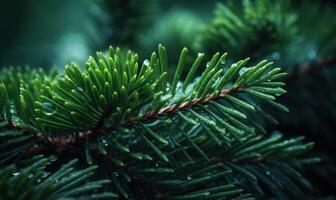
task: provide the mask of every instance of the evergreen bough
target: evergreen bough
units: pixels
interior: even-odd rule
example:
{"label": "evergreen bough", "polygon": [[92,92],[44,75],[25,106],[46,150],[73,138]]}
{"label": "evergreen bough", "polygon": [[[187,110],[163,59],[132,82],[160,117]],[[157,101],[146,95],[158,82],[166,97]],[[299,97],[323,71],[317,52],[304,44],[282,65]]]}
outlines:
{"label": "evergreen bough", "polygon": [[282,51],[286,49],[286,44],[292,41],[296,35],[297,31],[296,23],[297,21],[297,14],[292,11],[289,1],[285,0],[268,1],[268,0],[247,0],[243,1],[237,1],[231,6],[221,3],[217,4],[214,11],[214,16],[210,22],[205,26],[195,42],[195,47],[204,51],[213,53],[219,50],[229,51],[235,59],[248,56],[256,58],[268,56],[275,51]]}
{"label": "evergreen bough", "polygon": [[[302,189],[311,185],[298,171],[303,165],[318,162],[318,158],[303,156],[314,144],[305,142],[303,137],[287,139],[279,133],[267,134],[260,122],[261,118],[275,124],[277,120],[263,110],[266,104],[283,111],[288,111],[285,106],[276,102],[276,98],[286,92],[280,79],[286,75],[277,67],[273,67],[273,63],[263,60],[255,64],[249,64],[249,58],[230,64],[226,64],[227,53],[215,53],[207,63],[203,53],[199,53],[191,66],[187,66],[186,61],[188,51],[185,47],[181,52],[175,73],[169,76],[166,52],[166,48],[159,44],[158,51],[151,54],[150,58],[140,62],[136,53],[111,47],[107,52],[98,52],[96,56],[88,59],[85,70],[73,62],[65,67],[64,72],[58,73],[54,71],[46,73],[41,70],[32,70],[28,68],[8,68],[2,71],[0,87],[0,172],[1,184],[7,189],[0,194],[6,198],[24,198],[31,195],[37,199],[70,199],[76,197],[84,199],[114,198],[129,199],[247,199],[278,197],[297,197],[302,195]],[[56,165],[47,158],[52,155],[57,155]],[[204,71],[196,78],[196,72],[199,68]],[[23,183],[27,189],[25,193],[21,193]],[[76,164],[70,159],[79,159],[80,164]],[[27,167],[27,158],[34,158]],[[51,174],[45,177],[41,175],[45,171]],[[186,78],[182,79],[181,73],[187,73]],[[93,171],[97,165],[100,170]]]}
{"label": "evergreen bough", "polygon": [[[336,61],[335,52],[336,42],[335,38],[336,16],[335,4],[328,2],[318,2],[310,0],[301,1],[279,0],[272,1],[262,0],[244,0],[240,1],[228,1],[215,7],[215,15],[207,24],[199,35],[194,45],[204,52],[228,51],[235,57],[251,56],[253,63],[265,58],[275,60],[288,74],[283,81],[288,94],[280,97],[278,101],[286,105],[292,111],[289,118],[288,114],[266,109],[272,115],[277,116],[281,124],[275,130],[281,130],[288,134],[302,133],[317,144],[313,153],[323,158],[324,162],[314,166],[307,172],[308,176],[315,180],[315,186],[311,192],[312,198],[326,198],[333,195],[336,187],[334,180],[336,176],[336,168],[333,143],[335,136],[334,132],[336,116],[335,107],[336,103],[335,86],[335,67]],[[275,129],[265,123],[265,129],[270,130]]]}

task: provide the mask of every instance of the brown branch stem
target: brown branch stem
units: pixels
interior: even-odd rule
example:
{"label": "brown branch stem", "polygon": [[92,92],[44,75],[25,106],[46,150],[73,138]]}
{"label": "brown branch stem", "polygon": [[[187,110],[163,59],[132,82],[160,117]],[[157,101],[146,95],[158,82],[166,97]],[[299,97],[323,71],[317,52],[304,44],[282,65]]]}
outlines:
{"label": "brown branch stem", "polygon": [[[115,126],[108,127],[103,127],[99,128],[95,127],[95,130],[80,133],[76,135],[61,135],[45,137],[42,133],[34,133],[37,143],[26,153],[30,155],[35,155],[46,151],[50,152],[46,149],[53,149],[53,152],[62,152],[67,151],[73,149],[79,149],[80,146],[88,140],[94,139],[100,135],[105,134],[109,132],[115,128]],[[177,112],[185,110],[191,107],[207,103],[216,99],[223,97],[228,94],[234,91],[240,90],[242,88],[240,87],[229,89],[224,89],[218,94],[210,94],[203,98],[195,99],[191,101],[186,101],[179,104],[170,105],[162,108],[160,110],[156,111],[149,112],[140,117],[133,117],[121,122],[118,126],[133,126],[138,123],[146,121],[152,119],[157,119],[161,117],[176,113]],[[26,131],[32,133],[28,130],[24,130]],[[15,125],[12,126],[17,128]]]}

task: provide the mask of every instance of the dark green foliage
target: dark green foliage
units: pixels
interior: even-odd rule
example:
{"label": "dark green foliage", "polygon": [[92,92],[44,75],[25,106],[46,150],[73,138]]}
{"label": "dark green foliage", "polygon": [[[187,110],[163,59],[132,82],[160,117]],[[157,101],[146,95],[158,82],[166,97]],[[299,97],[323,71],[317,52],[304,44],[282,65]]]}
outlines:
{"label": "dark green foliage", "polygon": [[[86,161],[85,165],[99,165],[101,170],[94,174],[96,178],[112,180],[106,191],[111,191],[126,199],[219,199],[223,198],[250,199],[265,197],[298,197],[302,195],[301,189],[309,187],[308,182],[296,171],[303,165],[320,161],[313,157],[306,157],[301,155],[312,148],[312,143],[302,143],[303,137],[286,140],[279,134],[267,136],[264,128],[260,125],[261,119],[277,124],[276,119],[264,111],[264,103],[282,111],[288,111],[286,107],[276,102],[276,97],[286,93],[282,88],[283,84],[279,79],[287,75],[279,68],[273,67],[273,63],[264,60],[256,64],[249,64],[249,59],[226,65],[227,54],[215,53],[207,63],[204,59],[205,55],[200,52],[192,65],[187,64],[188,49],[184,48],[181,52],[175,73],[169,76],[166,48],[159,44],[157,52],[153,52],[150,57],[142,62],[138,62],[138,54],[129,51],[125,54],[118,48],[110,47],[107,53],[98,52],[95,58],[89,57],[84,71],[74,63],[66,66],[63,75],[47,74],[40,71],[25,72],[19,69],[8,69],[5,74],[18,74],[2,78],[0,102],[2,119],[1,146],[7,149],[0,156],[2,164],[8,165],[36,152],[47,154],[59,154],[66,153],[68,158],[79,158]],[[201,76],[196,77],[197,68],[203,69]],[[81,187],[74,186],[74,191],[82,191]],[[59,162],[65,163],[66,159],[60,158]],[[186,79],[180,76],[186,71]],[[83,171],[69,172],[73,175]],[[101,186],[94,183],[95,188]]]}
{"label": "dark green foliage", "polygon": [[13,122],[8,122],[1,119],[0,126],[0,139],[1,143],[0,148],[1,153],[0,156],[0,166],[5,166],[15,162],[19,159],[23,157],[25,153],[29,150],[29,148],[33,146],[36,141],[33,135],[22,130],[17,129],[11,126]]}
{"label": "dark green foliage", "polygon": [[156,0],[100,0],[91,2],[94,8],[94,12],[92,13],[97,21],[101,36],[104,36],[105,38],[104,44],[112,43],[125,46],[136,46],[139,42],[138,34],[150,29],[151,25],[153,22],[159,11],[159,2]]}
{"label": "dark green foliage", "polygon": [[296,32],[296,28],[294,24],[296,20],[296,15],[291,13],[289,9],[289,3],[285,0],[270,1],[264,0],[259,0],[255,1],[243,1],[243,7],[237,11],[232,10],[227,6],[223,4],[217,4],[215,11],[215,15],[210,24],[206,26],[196,42],[196,47],[200,50],[213,53],[219,50],[227,51],[231,52],[235,58],[250,56],[253,58],[263,55],[269,55],[274,51],[283,48],[293,37]]}
{"label": "dark green foliage", "polygon": [[[297,21],[300,33],[304,38],[299,39],[301,45],[296,45],[297,52],[301,49],[301,54],[303,48],[305,52],[301,56],[297,53],[292,57],[298,57],[305,56],[304,59],[306,60],[297,60],[300,62],[306,62],[310,60],[323,59],[334,56],[336,48],[336,41],[335,37],[330,36],[335,34],[336,30],[336,10],[335,5],[329,4],[324,5],[320,3],[313,1],[308,1],[306,0],[301,3],[297,12],[298,17],[298,21]],[[314,28],[314,31],[310,31]],[[311,25],[313,23],[313,27]]]}
{"label": "dark green foliage", "polygon": [[[174,110],[184,109],[187,105],[206,103],[216,98],[228,95],[242,95],[243,103],[249,102],[251,97],[268,102],[278,108],[285,109],[282,105],[276,103],[274,95],[280,95],[286,92],[281,87],[283,83],[269,82],[285,75],[279,68],[271,69],[272,63],[263,60],[255,66],[247,67],[248,58],[233,64],[229,67],[224,67],[226,54],[215,54],[211,60],[206,63],[207,67],[202,74],[201,78],[192,81],[196,68],[201,64],[198,60],[205,56],[201,53],[196,60],[184,83],[178,81],[183,70],[186,66],[185,59],[187,55],[187,49],[183,49],[173,82],[168,84],[167,80],[165,48],[159,45],[159,56],[154,52],[149,60],[145,60],[139,70],[137,59],[138,55],[129,51],[126,56],[122,55],[119,48],[115,49],[111,47],[107,56],[102,53],[97,53],[97,59],[90,57],[87,63],[87,70],[82,72],[76,64],[72,64],[65,67],[65,75],[55,79],[44,77],[37,83],[38,78],[29,80],[27,85],[21,84],[19,88],[21,102],[15,104],[14,111],[24,123],[31,124],[40,131],[48,133],[69,133],[84,132],[103,127],[107,124],[114,127],[128,123],[127,119],[138,120],[147,118],[151,115],[157,115],[164,114],[165,109],[170,107]],[[247,119],[246,115],[232,106],[224,107],[219,104],[214,104],[218,110],[238,118]],[[4,80],[2,87],[6,90],[8,83],[12,80]],[[14,93],[9,87],[7,94]],[[247,109],[257,110],[252,105]],[[237,103],[233,97],[229,102]],[[217,116],[210,112],[210,116]],[[29,85],[35,86],[29,89]],[[193,116],[197,118],[198,114]]]}
{"label": "dark green foliage", "polygon": [[[290,75],[284,80],[288,94],[280,98],[280,102],[288,106],[292,114],[290,118],[284,113],[270,111],[272,115],[279,116],[281,126],[275,127],[287,133],[303,133],[317,143],[317,150],[328,162],[323,163],[327,166],[322,171],[319,166],[308,174],[323,174],[323,177],[318,177],[321,183],[321,193],[327,190],[334,192],[335,185],[331,180],[336,176],[335,169],[335,159],[332,141],[334,141],[335,101],[335,89],[334,85],[335,71],[335,36],[335,26],[336,12],[334,3],[324,4],[314,1],[270,1],[257,0],[253,1],[241,1],[232,3],[228,2],[216,6],[215,15],[210,23],[204,30],[195,43],[199,50],[207,52],[214,52],[224,50],[231,52],[238,56],[247,55],[252,56],[252,63],[259,59],[268,58],[274,60]],[[268,129],[275,129],[267,125]]]}
{"label": "dark green foliage", "polygon": [[[33,123],[30,115],[26,115],[27,110],[33,111],[34,109],[35,100],[40,98],[40,95],[44,94],[44,90],[47,90],[47,88],[51,87],[52,80],[56,78],[57,72],[52,70],[48,76],[42,69],[32,69],[28,67],[22,68],[18,68],[10,67],[2,70],[0,75],[2,82],[0,82],[1,97],[6,101],[2,101],[7,105],[4,107],[6,111],[5,113],[7,116],[11,116],[12,109],[6,100],[11,101],[15,109],[15,112],[19,115],[21,120],[25,120],[29,123]],[[11,121],[11,117],[7,117],[10,119]],[[41,87],[43,84],[43,88]]]}
{"label": "dark green foliage", "polygon": [[[333,152],[335,109],[335,38],[335,9],[331,6],[322,6],[311,1],[262,0],[225,1],[215,6],[215,14],[211,20],[207,19],[208,15],[192,10],[203,5],[189,1],[186,7],[176,11],[172,9],[165,15],[155,15],[159,6],[156,0],[136,1],[102,0],[92,10],[100,24],[96,38],[103,38],[100,44],[107,42],[135,48],[140,54],[124,49],[110,47],[106,52],[98,52],[83,65],[72,63],[66,65],[64,71],[47,73],[39,69],[6,67],[0,74],[0,199],[186,199],[313,199],[324,197],[334,191],[335,163]],[[170,48],[159,45],[156,52],[148,53],[159,41]],[[310,152],[314,144],[305,140],[317,142],[317,148]],[[262,59],[274,59],[276,67],[270,62]],[[209,7],[210,1],[206,1],[204,9]]]}
{"label": "dark green foliage", "polygon": [[38,156],[30,160],[24,162],[25,167],[18,169],[17,166],[11,165],[0,170],[0,199],[7,200],[54,200],[88,199],[107,199],[116,198],[117,195],[110,193],[92,193],[109,182],[108,180],[94,181],[87,181],[93,174],[96,167],[94,166],[81,170],[75,169],[76,160],[71,161],[53,173],[45,171],[47,166],[53,162],[54,158],[45,158]]}

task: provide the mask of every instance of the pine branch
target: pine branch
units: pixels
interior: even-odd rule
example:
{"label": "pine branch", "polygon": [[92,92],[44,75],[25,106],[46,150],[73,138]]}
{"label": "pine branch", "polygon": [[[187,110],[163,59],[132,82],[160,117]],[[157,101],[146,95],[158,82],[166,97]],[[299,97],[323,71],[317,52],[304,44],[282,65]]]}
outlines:
{"label": "pine branch", "polygon": [[[30,157],[34,155],[41,155],[39,154],[48,155],[52,153],[50,152],[55,152],[59,153],[64,152],[75,152],[81,148],[75,143],[82,144],[87,140],[96,139],[101,134],[107,133],[113,130],[114,127],[101,128],[101,122],[93,129],[96,131],[91,131],[87,133],[79,133],[78,137],[70,136],[62,136],[44,137],[42,133],[32,134],[33,138],[34,136],[35,145],[30,148],[27,152],[25,156]],[[145,114],[140,118],[131,118],[126,121],[121,122],[120,126],[130,126],[147,121],[153,119],[157,119],[160,117],[165,116],[179,112],[192,107],[211,102],[217,98],[223,97],[231,92],[239,90],[241,88],[234,88],[230,90],[225,89],[220,92],[218,96],[212,94],[207,96],[203,99],[196,99],[190,102],[182,102],[179,106],[173,105],[161,108],[158,112],[150,112]],[[14,129],[20,130],[29,134],[32,131],[24,128],[16,127],[14,122],[9,122],[8,126]],[[0,122],[6,122],[6,121],[0,118]],[[50,150],[53,149],[53,151]]]}
{"label": "pine branch", "polygon": [[[61,104],[57,103],[53,105],[50,104],[55,101],[49,97],[47,97],[51,95],[47,94],[49,95],[47,96],[41,95],[39,96],[51,102],[43,103],[44,102],[38,103],[36,105],[35,111],[32,112],[33,116],[43,114],[43,115],[49,117],[47,118],[53,117],[54,114],[58,114],[57,112],[55,113],[49,113],[54,111],[50,111],[51,107],[57,107],[53,109],[60,109],[64,110],[65,109],[56,105],[60,105]],[[220,88],[213,88],[217,90],[212,92],[213,94],[206,96],[206,92],[203,91],[202,97],[199,95],[201,95],[200,91],[194,91],[195,94],[188,95],[183,98],[189,98],[189,100],[191,105],[193,104],[197,105],[201,102],[206,102],[213,98],[214,98],[219,95],[220,97]],[[104,109],[100,109],[102,110],[99,118],[97,119],[91,118],[94,124],[92,126],[93,128],[88,131],[92,132],[93,130],[97,130],[103,124],[104,124],[103,120],[115,111],[116,107],[111,107],[113,108],[105,108],[105,112]],[[169,105],[169,103],[167,106],[163,105],[163,108],[158,108],[163,110],[159,111],[151,111],[151,108],[147,109],[147,113],[143,114],[141,114],[140,118],[148,118],[148,116],[153,115],[155,114],[153,113],[159,114],[159,115],[163,113],[162,111],[167,111],[166,109],[170,110],[171,109],[177,106],[177,110],[178,109],[189,106],[185,103],[181,104],[180,102],[179,105],[175,105],[175,106],[173,104]],[[216,56],[212,59],[213,63],[214,70],[211,71],[212,73],[216,72],[214,71],[216,68],[217,72],[220,72],[219,68],[220,64],[219,62],[223,62],[226,55],[223,55],[218,62],[214,59],[218,60],[220,55],[216,54]],[[58,94],[64,96],[62,97],[61,98],[61,102],[62,101],[66,100],[63,98],[70,98],[69,100],[73,101],[74,99],[77,103],[81,102],[72,96],[73,95],[68,96],[70,95],[64,93],[67,89],[65,88],[63,89],[58,89],[62,92]],[[241,61],[236,64],[235,65],[235,73],[237,73],[238,69],[242,68],[248,60],[244,60],[246,61]],[[34,118],[41,121],[42,119],[42,124],[37,121],[33,122],[41,125],[39,125],[40,126],[43,124],[49,123],[51,121],[43,121],[44,120],[41,115],[41,117]],[[77,78],[72,76],[74,76],[74,72],[70,72],[70,66],[66,69],[69,71],[67,77],[68,75],[66,82],[71,80],[68,77],[72,77],[76,79]],[[78,110],[73,103],[69,101],[68,103],[67,101],[65,106],[69,106],[71,107],[68,107],[73,109]],[[222,83],[216,82],[218,83],[213,83],[218,86],[215,87],[224,87],[218,84],[220,84],[224,85],[225,81],[228,81],[223,79],[222,78]],[[263,70],[267,69],[266,68],[265,62],[263,60],[258,67],[263,67]],[[169,93],[165,95],[169,95],[171,96],[164,100],[168,101],[174,98],[174,96]],[[202,55],[197,58],[194,65],[199,65],[198,60],[199,60],[204,56]],[[101,83],[97,82],[96,77],[95,79],[91,81],[97,85],[101,85],[104,83]],[[89,60],[90,65],[92,65],[96,62],[91,57]],[[80,91],[76,91],[73,89],[70,89],[72,92],[80,94],[79,92],[83,92],[81,88],[79,90]],[[61,82],[60,86],[55,87],[59,87],[65,84],[70,84],[68,83],[63,82],[63,80],[57,80]],[[57,121],[64,121],[62,122],[69,121],[69,120],[65,119],[54,119]],[[78,111],[74,112],[71,112],[71,115],[76,115],[77,117]],[[102,98],[103,101],[106,101],[106,97],[102,96],[101,94],[99,98],[103,97]],[[163,93],[162,88],[160,92],[160,90],[155,94],[161,94]],[[110,96],[117,96],[118,94],[119,93],[115,92]],[[157,104],[163,104],[167,102],[161,101],[163,102],[158,101]],[[123,76],[125,75],[125,72],[120,71],[122,72],[118,73]],[[100,61],[107,58],[103,58],[101,53],[100,57],[101,57]],[[134,94],[132,95],[136,95],[139,93],[136,91],[132,93]],[[93,96],[95,102],[96,100],[97,102],[97,96]],[[53,127],[57,124],[51,123],[52,127]],[[226,93],[227,89],[223,89],[223,92]],[[20,106],[16,106],[18,109],[22,107],[21,104]],[[211,70],[206,70],[205,72],[209,73],[210,71]],[[148,71],[152,70],[151,67],[146,71]],[[204,74],[203,78],[204,77],[205,77],[209,74]],[[209,81],[209,77],[204,80]],[[197,87],[201,87],[199,82]],[[17,110],[20,111],[18,112],[24,113],[24,111]],[[35,127],[42,130],[44,128]],[[229,69],[230,73],[234,71]],[[233,78],[228,76],[224,78]],[[34,100],[30,100],[28,101],[34,102]],[[32,108],[28,108],[26,109],[32,110]],[[45,104],[48,104],[48,107],[45,106]],[[32,119],[27,118],[28,121]],[[144,69],[147,66],[143,66]],[[217,73],[217,76],[221,74]],[[236,74],[234,74],[229,75],[232,76]],[[220,79],[216,80],[220,82]],[[153,82],[151,83],[155,84],[157,83]],[[78,90],[78,87],[74,89]],[[47,93],[50,93],[50,91],[47,91]],[[28,97],[29,95],[27,97],[28,99],[32,97]],[[267,94],[263,96],[267,97]],[[86,96],[82,96],[86,98],[88,97]],[[120,120],[124,122],[124,119]],[[88,123],[93,123],[89,121],[88,121]],[[76,124],[72,125],[76,127]],[[203,88],[206,89],[211,89],[209,88]],[[76,66],[74,66],[76,70]],[[89,69],[92,71],[90,67]],[[122,77],[120,77],[121,81]],[[76,81],[80,81],[82,80],[78,80]],[[95,95],[93,94],[91,93],[91,95]],[[32,115],[28,115],[26,116],[30,116]],[[82,131],[82,133],[86,133],[84,132]],[[188,85],[184,84],[187,85],[183,87],[185,87]],[[135,117],[130,117],[132,118],[134,118]],[[133,119],[130,121],[135,120]],[[131,55],[130,52],[129,55]],[[95,84],[94,87],[96,87]],[[87,86],[82,87],[83,88]],[[86,101],[88,101],[89,100],[85,100]],[[88,118],[90,118],[89,115]],[[74,121],[72,120],[70,120],[70,121]],[[265,65],[264,67],[262,66]],[[76,72],[79,73],[81,72]],[[91,75],[94,76],[96,75]],[[213,93],[215,92],[216,94]],[[258,94],[260,93],[255,93]],[[37,96],[39,95],[38,93]],[[155,109],[157,108],[152,108]],[[62,118],[64,117],[63,115]],[[77,118],[72,118],[75,119]]]}
{"label": "pine branch", "polygon": [[296,23],[297,19],[297,15],[291,11],[291,7],[289,5],[289,1],[283,0],[279,0],[272,2],[261,0],[255,1],[246,1],[241,4],[234,2],[234,9],[222,3],[217,4],[214,13],[213,19],[204,28],[195,44],[198,50],[201,50],[213,53],[219,50],[222,50],[230,52],[234,58],[237,58],[249,56],[253,58],[268,55],[276,50],[278,51],[284,48],[284,44],[288,44],[294,37],[297,32]]}
{"label": "pine branch", "polygon": [[[56,172],[52,173],[45,171],[46,167],[56,160],[53,158],[44,158],[39,156],[23,162],[25,166],[20,168],[19,166],[11,165],[0,170],[0,199],[18,199],[18,194],[20,199],[24,200],[39,199],[49,200],[60,199],[106,199],[117,198],[117,195],[109,192],[101,193],[95,193],[94,191],[100,188],[105,184],[110,182],[106,180],[85,182],[93,175],[93,171],[98,167],[94,166],[81,170],[75,170],[75,164],[79,161],[75,160],[71,161],[64,165]],[[86,194],[89,192],[94,192],[90,195]]]}
{"label": "pine branch", "polygon": [[203,104],[205,104],[215,100],[216,98],[220,98],[225,96],[225,95],[229,94],[234,91],[237,91],[241,88],[235,88],[231,89],[224,89],[220,92],[218,96],[213,94],[208,95],[205,97],[201,99],[193,99],[192,101],[188,101],[184,102],[179,105],[174,104],[174,105],[167,106],[162,108],[158,111],[154,111],[144,114],[141,118],[137,119],[138,118],[132,118],[121,124],[125,124],[132,123],[130,124],[138,123],[138,121],[142,122],[151,119],[156,119],[162,116],[166,116],[170,114],[180,112],[184,110],[188,109],[194,106],[194,107],[199,106]]}
{"label": "pine branch", "polygon": [[[242,86],[237,85],[229,89],[224,89],[220,90],[220,88],[217,89],[208,95],[203,94],[202,98],[198,97],[196,93],[199,93],[199,91],[195,91],[190,95],[185,98],[190,100],[176,104],[176,103],[159,108],[158,111],[150,111],[138,117],[132,117],[128,119],[122,121],[118,126],[122,126],[129,123],[133,123],[139,121],[145,121],[151,118],[157,118],[166,115],[170,113],[179,111],[206,103],[207,103],[217,98],[222,98],[228,93],[241,90]],[[93,125],[93,129],[86,132],[81,132],[77,135],[69,135],[63,136],[55,135],[46,137],[50,142],[59,146],[65,146],[69,143],[73,143],[77,138],[86,138],[93,134],[101,134],[102,132],[106,132],[111,131],[111,128],[103,127],[105,118],[106,118],[114,112],[113,107],[105,109],[102,113],[100,117],[96,121],[95,125]],[[218,66],[223,63],[226,56],[224,53],[220,59],[218,54],[216,54],[211,61],[213,66],[220,72]],[[231,66],[236,72],[246,64],[247,60],[241,61]],[[264,71],[268,65],[265,61],[264,61],[256,66],[256,70],[261,67]],[[223,82],[218,82],[216,87],[223,87],[226,80],[222,78],[217,80]],[[199,65],[199,60],[205,55],[201,55],[195,60],[194,66]],[[95,63],[94,58],[90,58],[88,63]],[[229,76],[233,76],[232,72],[235,72],[232,70],[228,70],[227,76],[230,73],[232,74]],[[68,73],[69,78],[74,76],[72,71]],[[269,97],[267,95],[263,95],[258,92],[254,92],[258,95],[261,95],[265,97]],[[276,69],[274,72],[270,73],[270,75],[275,75]],[[52,102],[55,101],[46,97],[44,97]],[[112,129],[117,125],[115,124],[111,125]],[[232,77],[226,76],[225,79],[229,79]],[[160,47],[159,50],[163,51],[163,47]],[[99,54],[102,59],[107,59],[102,57],[102,54]],[[43,138],[43,133],[38,135]],[[204,72],[211,72],[208,69]],[[205,77],[209,74],[204,74],[203,77]],[[97,82],[96,82],[97,85],[102,84]],[[194,73],[193,69],[190,74]],[[113,53],[114,50],[109,50]],[[157,93],[157,94],[162,93],[162,91]],[[43,105],[43,102],[38,104]],[[128,55],[132,55],[129,52]],[[173,95],[172,97],[169,99],[173,99]],[[58,103],[54,105],[60,105]],[[69,67],[66,69],[70,69]],[[163,103],[157,102],[161,104]],[[222,84],[223,86],[219,85]],[[282,92],[281,90],[278,91]]]}
{"label": "pine branch", "polygon": [[[291,165],[295,166],[296,160],[301,154],[311,148],[311,144],[297,144],[296,140],[292,142],[279,141],[281,137],[275,136],[267,139],[262,136],[264,130],[257,120],[261,117],[274,124],[277,120],[262,110],[265,102],[280,110],[287,111],[286,107],[276,102],[276,97],[284,93],[282,82],[276,81],[286,75],[278,68],[273,68],[271,63],[264,60],[248,68],[248,59],[242,60],[229,66],[224,65],[227,54],[215,54],[207,64],[201,76],[195,78],[195,72],[203,63],[204,54],[199,54],[190,68],[184,81],[180,80],[181,75],[187,68],[186,63],[187,49],[183,49],[172,82],[167,82],[167,59],[165,49],[161,44],[155,54],[138,69],[138,55],[129,51],[125,56],[120,49],[110,48],[109,54],[97,53],[97,60],[90,56],[87,65],[87,70],[80,70],[76,63],[66,66],[64,76],[49,78],[45,77],[34,83],[28,81],[15,88],[7,89],[7,85],[15,85],[15,80],[7,80],[8,84],[0,84],[2,93],[0,100],[1,117],[13,123],[15,131],[5,136],[3,142],[14,140],[13,144],[20,143],[21,139],[15,138],[19,127],[23,128],[19,136],[23,139],[28,136],[32,143],[26,148],[22,148],[17,145],[8,145],[14,150],[0,156],[4,160],[20,158],[16,152],[28,156],[33,153],[56,154],[66,153],[73,157],[84,157],[89,165],[96,163],[108,169],[104,176],[111,179],[114,191],[125,198],[143,198],[148,194],[131,186],[139,181],[145,183],[149,195],[157,194],[170,199],[215,199],[219,197],[251,197],[244,194],[243,188],[252,193],[257,193],[255,189],[251,190],[222,177],[231,177],[235,173],[248,175],[250,181],[251,173],[263,180],[270,181],[258,172],[261,162],[277,174],[282,174],[273,167],[271,154],[276,161],[282,162],[282,158],[288,161],[293,159]],[[236,165],[243,165],[248,162],[253,165],[252,169],[239,171]],[[299,195],[297,191],[289,191],[290,195]],[[291,183],[291,179],[286,178],[285,183]],[[20,101],[14,98],[20,95]],[[19,95],[14,92],[19,90]]]}

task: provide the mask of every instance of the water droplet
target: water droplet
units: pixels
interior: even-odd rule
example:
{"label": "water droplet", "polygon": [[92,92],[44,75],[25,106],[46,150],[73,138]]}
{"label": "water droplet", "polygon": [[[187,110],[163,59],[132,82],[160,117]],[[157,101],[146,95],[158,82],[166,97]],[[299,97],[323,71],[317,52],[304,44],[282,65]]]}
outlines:
{"label": "water droplet", "polygon": [[51,173],[48,172],[43,172],[42,176],[40,177],[44,178],[46,177]]}
{"label": "water droplet", "polygon": [[129,133],[130,131],[130,130],[126,128],[123,128],[121,129],[123,133]]}
{"label": "water droplet", "polygon": [[270,175],[270,172],[268,171],[265,172],[267,173],[265,174]]}
{"label": "water droplet", "polygon": [[223,59],[222,61],[221,59],[221,64],[225,64],[225,59]]}
{"label": "water droplet", "polygon": [[147,66],[148,68],[149,64],[149,60],[147,59],[146,59],[143,61],[143,65]]}
{"label": "water droplet", "polygon": [[33,177],[33,174],[29,174],[28,177],[30,179],[34,178]]}
{"label": "water droplet", "polygon": [[209,67],[210,63],[211,62],[207,62],[206,65],[206,67]]}
{"label": "water droplet", "polygon": [[113,175],[117,177],[119,176],[119,173],[118,172],[114,172]]}
{"label": "water droplet", "polygon": [[247,69],[248,68],[244,67],[243,68],[239,70],[239,75],[242,75]]}
{"label": "water droplet", "polygon": [[41,179],[38,179],[37,182],[40,183],[41,181]]}
{"label": "water droplet", "polygon": [[12,175],[15,176],[19,175],[19,172],[13,172]]}
{"label": "water droplet", "polygon": [[166,85],[166,92],[168,92],[170,88],[170,84],[168,82]]}
{"label": "water droplet", "polygon": [[79,91],[83,91],[82,87],[77,86],[76,89]]}
{"label": "water droplet", "polygon": [[203,56],[205,54],[203,53],[198,53],[198,57]]}
{"label": "water droplet", "polygon": [[272,53],[271,57],[275,60],[279,60],[281,56],[279,52],[275,52],[273,53]]}
{"label": "water droplet", "polygon": [[156,162],[155,165],[157,167],[159,167],[159,162]]}
{"label": "water droplet", "polygon": [[57,110],[57,109],[52,103],[48,102],[44,102],[43,104],[42,102],[42,107],[43,107],[45,111],[44,113],[49,116],[55,114]]}
{"label": "water droplet", "polygon": [[49,160],[53,162],[57,160],[57,156],[53,155],[49,157]]}
{"label": "water droplet", "polygon": [[104,139],[103,138],[102,142],[104,146],[108,146],[108,144],[106,140]]}
{"label": "water droplet", "polygon": [[192,178],[191,174],[190,176],[189,174],[187,177],[187,180],[191,180]]}

